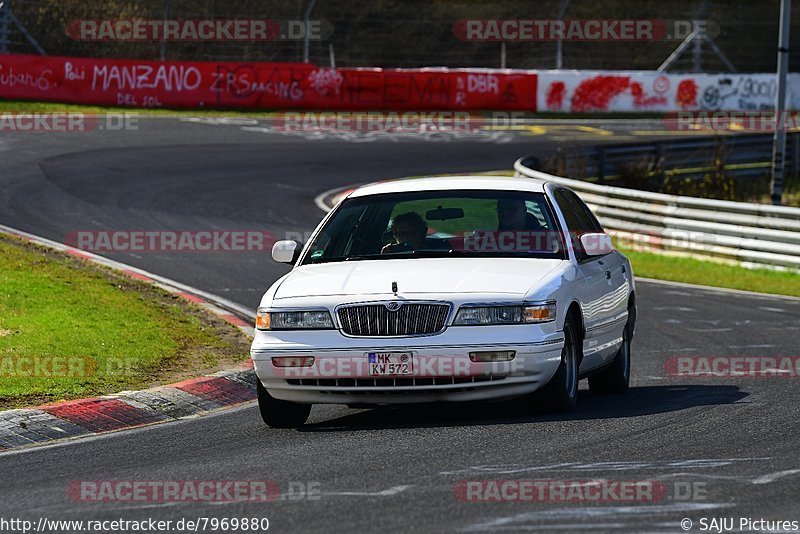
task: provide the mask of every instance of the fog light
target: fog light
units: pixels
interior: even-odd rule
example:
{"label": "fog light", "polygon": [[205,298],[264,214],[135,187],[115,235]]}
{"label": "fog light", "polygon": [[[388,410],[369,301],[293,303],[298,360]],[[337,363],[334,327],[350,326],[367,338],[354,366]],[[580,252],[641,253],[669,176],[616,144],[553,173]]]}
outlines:
{"label": "fog light", "polygon": [[515,358],[515,351],[486,351],[484,352],[470,352],[469,357],[472,362],[480,363],[495,362],[510,361]]}
{"label": "fog light", "polygon": [[315,360],[314,357],[273,357],[272,362],[273,366],[285,368],[286,367],[309,367],[313,365]]}

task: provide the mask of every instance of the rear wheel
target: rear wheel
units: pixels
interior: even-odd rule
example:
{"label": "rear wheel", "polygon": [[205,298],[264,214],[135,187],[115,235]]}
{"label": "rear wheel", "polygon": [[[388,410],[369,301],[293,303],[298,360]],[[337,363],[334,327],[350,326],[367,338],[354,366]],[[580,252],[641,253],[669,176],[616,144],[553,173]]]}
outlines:
{"label": "rear wheel", "polygon": [[623,336],[622,343],[611,365],[598,373],[591,376],[588,378],[590,391],[594,394],[618,394],[626,392],[629,387],[630,372],[631,340],[633,329],[633,321],[636,313],[629,310],[629,318],[623,331]]}
{"label": "rear wheel", "polygon": [[574,322],[569,316],[564,325],[564,344],[562,351],[560,365],[548,384],[534,394],[534,401],[539,409],[546,412],[567,412],[575,408],[577,402],[579,354],[578,347],[580,338]]}
{"label": "rear wheel", "polygon": [[301,426],[306,422],[311,410],[311,404],[302,404],[276,399],[269,394],[262,384],[257,378],[257,384],[258,402],[261,416],[264,422],[269,426],[275,428],[297,428]]}

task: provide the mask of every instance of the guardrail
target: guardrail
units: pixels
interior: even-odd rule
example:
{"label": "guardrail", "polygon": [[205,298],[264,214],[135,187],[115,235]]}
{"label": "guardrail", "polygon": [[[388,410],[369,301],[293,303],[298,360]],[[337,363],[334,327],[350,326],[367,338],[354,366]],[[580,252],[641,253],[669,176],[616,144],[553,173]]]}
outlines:
{"label": "guardrail", "polygon": [[[771,168],[773,135],[768,133],[756,134],[743,134],[684,139],[674,139],[640,143],[601,145],[584,148],[580,147],[558,155],[555,164],[564,174],[591,178],[601,182],[615,180],[627,166],[635,165],[644,168],[652,173],[683,178],[701,178],[706,174],[718,168],[734,179],[756,178],[767,175]],[[786,168],[787,177],[800,177],[800,132],[787,133]],[[716,158],[721,160],[717,165]]]}
{"label": "guardrail", "polygon": [[587,203],[610,234],[631,243],[634,249],[653,249],[714,258],[738,263],[746,267],[765,267],[800,271],[800,208],[746,203],[663,194],[604,185],[552,175],[533,168],[538,161],[534,156],[519,158],[514,166],[517,175],[557,182],[573,189]]}

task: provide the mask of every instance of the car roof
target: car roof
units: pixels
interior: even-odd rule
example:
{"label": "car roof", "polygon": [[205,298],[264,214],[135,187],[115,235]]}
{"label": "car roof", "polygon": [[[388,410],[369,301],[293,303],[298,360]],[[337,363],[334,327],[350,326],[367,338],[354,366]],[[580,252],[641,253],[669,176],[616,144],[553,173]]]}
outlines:
{"label": "car roof", "polygon": [[445,176],[400,179],[377,182],[359,187],[349,194],[348,198],[361,197],[380,194],[422,191],[473,190],[519,191],[540,193],[544,192],[545,181],[531,178],[506,176],[489,176],[451,175]]}

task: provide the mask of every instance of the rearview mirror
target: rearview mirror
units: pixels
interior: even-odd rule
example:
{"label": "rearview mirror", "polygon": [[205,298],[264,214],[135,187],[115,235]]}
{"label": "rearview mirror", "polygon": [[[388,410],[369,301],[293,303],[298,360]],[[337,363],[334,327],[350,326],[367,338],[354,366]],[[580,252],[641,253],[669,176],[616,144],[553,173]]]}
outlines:
{"label": "rearview mirror", "polygon": [[610,235],[603,233],[587,233],[580,236],[581,247],[587,256],[601,256],[609,253],[614,250]]}
{"label": "rearview mirror", "polygon": [[464,217],[464,213],[463,209],[459,208],[444,208],[440,206],[436,209],[426,211],[426,220],[439,220],[443,221],[445,220],[462,218]]}
{"label": "rearview mirror", "polygon": [[302,252],[304,244],[295,240],[281,240],[276,242],[275,242],[272,248],[272,257],[274,261],[289,264],[294,264],[297,260]]}

